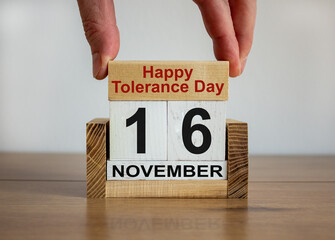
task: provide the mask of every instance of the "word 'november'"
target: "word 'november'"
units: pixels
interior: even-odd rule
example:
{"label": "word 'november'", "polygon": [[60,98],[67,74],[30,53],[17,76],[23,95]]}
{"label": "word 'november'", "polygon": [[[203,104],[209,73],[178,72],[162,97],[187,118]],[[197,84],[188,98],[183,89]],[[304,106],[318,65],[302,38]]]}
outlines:
{"label": "word 'november'", "polygon": [[133,165],[126,166],[122,165],[121,166],[113,165],[111,170],[112,178],[118,177],[119,178],[132,178],[136,179],[138,177],[149,178],[147,177],[164,178],[196,178],[223,177],[223,167],[218,164],[214,165],[200,165],[196,166],[190,165]]}
{"label": "word 'november'", "polygon": [[[143,78],[146,79],[150,78],[159,79],[164,79],[164,81],[168,81],[169,79],[173,79],[176,81],[183,78],[185,82],[181,83],[176,82],[172,83],[141,83],[133,80],[128,83],[122,83],[122,81],[111,81],[111,86],[112,84],[115,93],[174,93],[181,92],[186,93],[190,91],[189,81],[192,75],[193,69],[158,69],[160,68],[154,70],[153,66],[150,66],[150,69],[143,65]],[[224,83],[206,83],[202,80],[194,80],[193,92],[212,92],[219,96],[222,92],[224,87]]]}

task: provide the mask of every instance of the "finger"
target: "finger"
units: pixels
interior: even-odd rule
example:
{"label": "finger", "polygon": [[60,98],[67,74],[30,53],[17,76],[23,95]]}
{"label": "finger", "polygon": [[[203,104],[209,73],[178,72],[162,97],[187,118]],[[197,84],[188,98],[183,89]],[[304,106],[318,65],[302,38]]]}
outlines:
{"label": "finger", "polygon": [[93,74],[96,79],[102,79],[106,77],[108,73],[108,61],[112,60],[116,57],[119,50],[120,41],[119,38],[119,32],[116,23],[115,13],[113,0],[78,0],[78,3],[85,33],[87,39],[91,48],[92,57],[93,63]]}
{"label": "finger", "polygon": [[198,6],[201,12],[206,29],[213,41],[214,53],[217,60],[224,60],[229,61],[229,66],[230,76],[233,77],[240,75],[241,70],[239,54],[239,49],[237,40],[235,34],[233,23],[231,16],[228,0],[193,0]]}
{"label": "finger", "polygon": [[239,55],[241,63],[241,70],[243,71],[252,45],[256,16],[257,9],[257,5],[256,0],[231,0],[230,3],[231,12],[236,36],[239,46]]}

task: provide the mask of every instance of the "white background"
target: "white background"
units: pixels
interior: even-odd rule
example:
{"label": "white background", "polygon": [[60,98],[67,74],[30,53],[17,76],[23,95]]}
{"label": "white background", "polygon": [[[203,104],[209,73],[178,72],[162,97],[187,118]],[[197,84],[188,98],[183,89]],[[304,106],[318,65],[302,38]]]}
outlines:
{"label": "white background", "polygon": [[[45,152],[85,152],[85,123],[95,117],[108,117],[107,81],[97,81],[92,79],[90,50],[84,36],[76,0],[0,0],[0,151]],[[335,0],[264,0],[258,2],[258,13],[254,45],[243,76],[230,81],[230,99],[228,105],[227,116],[249,122],[249,149],[251,154],[335,154],[335,66]],[[214,60],[210,38],[206,34],[197,6],[190,0],[145,0],[141,1],[127,0],[115,0],[118,24],[121,35],[121,47],[118,60]]]}

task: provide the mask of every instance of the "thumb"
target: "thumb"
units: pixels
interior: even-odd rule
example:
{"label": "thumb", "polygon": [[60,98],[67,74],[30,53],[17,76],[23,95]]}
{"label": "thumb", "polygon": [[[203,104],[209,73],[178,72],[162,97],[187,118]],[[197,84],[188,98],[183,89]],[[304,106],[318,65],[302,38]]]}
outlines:
{"label": "thumb", "polygon": [[92,57],[93,65],[93,76],[97,79],[103,79],[107,76],[108,72],[108,61],[112,60],[116,57],[119,50],[120,41],[119,38],[119,32],[116,23],[115,13],[113,0],[78,0],[79,9],[82,20],[85,33],[87,39],[91,48]]}

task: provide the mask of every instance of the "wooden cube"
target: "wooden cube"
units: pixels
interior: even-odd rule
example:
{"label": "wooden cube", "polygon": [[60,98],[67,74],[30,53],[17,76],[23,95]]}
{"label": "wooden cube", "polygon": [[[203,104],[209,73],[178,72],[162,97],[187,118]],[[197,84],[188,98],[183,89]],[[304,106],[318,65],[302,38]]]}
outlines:
{"label": "wooden cube", "polygon": [[110,151],[111,153],[110,160],[125,160],[129,161],[136,160],[157,160],[162,161],[167,159],[167,105],[165,101],[110,101]]}
{"label": "wooden cube", "polygon": [[168,101],[168,160],[198,160],[211,161],[216,160],[221,161],[225,161],[225,140],[226,102],[222,101]]}

